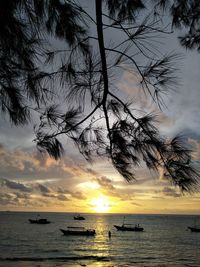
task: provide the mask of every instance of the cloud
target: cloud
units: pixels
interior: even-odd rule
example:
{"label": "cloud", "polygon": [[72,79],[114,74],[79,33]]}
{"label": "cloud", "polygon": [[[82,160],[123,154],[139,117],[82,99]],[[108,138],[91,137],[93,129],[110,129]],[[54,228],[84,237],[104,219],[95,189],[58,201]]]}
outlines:
{"label": "cloud", "polygon": [[175,123],[175,119],[176,118],[167,116],[167,114],[161,111],[157,104],[156,104],[148,94],[146,94],[138,84],[140,83],[140,79],[138,75],[134,73],[130,73],[130,69],[127,69],[123,74],[121,78],[121,80],[118,85],[119,90],[124,93],[126,98],[130,99],[132,96],[132,100],[135,107],[135,112],[140,116],[145,114],[146,113],[152,113],[156,115],[157,115],[157,119],[160,125],[162,122],[162,127],[170,127],[174,125]]}
{"label": "cloud", "polygon": [[16,201],[14,201],[15,197],[12,193],[5,193],[1,192],[0,195],[0,205],[4,206],[9,205],[16,205]]}
{"label": "cloud", "polygon": [[180,194],[182,193],[178,193],[175,188],[169,187],[165,187],[161,190],[156,190],[155,193],[159,193],[160,194],[161,192],[161,195],[169,197],[175,197],[175,198],[183,196]]}
{"label": "cloud", "polygon": [[81,177],[88,172],[81,166],[81,161],[74,160],[66,156],[61,159],[63,160],[55,160],[51,158],[46,154],[42,154],[38,152],[32,151],[31,152],[20,149],[10,150],[2,145],[0,147],[0,175],[5,178],[10,179],[14,177],[16,179],[27,179],[32,180],[40,178],[41,179],[49,179],[57,177],[58,179],[62,179],[72,177],[76,178],[77,177]]}
{"label": "cloud", "polygon": [[90,168],[86,168],[86,171],[90,174],[96,177],[97,176],[99,175],[98,172],[97,172]]}
{"label": "cloud", "polygon": [[120,190],[116,188],[113,184],[113,181],[107,177],[105,176],[99,176],[94,179],[94,181],[96,181],[100,187],[99,190],[100,190],[106,195],[114,197],[123,199],[124,197],[124,196],[120,194]]}
{"label": "cloud", "polygon": [[74,198],[81,200],[85,200],[86,199],[85,195],[81,192],[79,191],[75,191],[77,192],[71,192],[71,196]]}
{"label": "cloud", "polygon": [[89,168],[85,169],[87,170],[87,172],[93,176],[92,181],[97,182],[99,186],[100,184],[101,188],[111,190],[115,190],[115,188],[112,184],[112,180],[110,179],[106,176],[102,176],[96,171]]}
{"label": "cloud", "polygon": [[178,194],[174,188],[166,187],[164,187],[162,191],[162,192],[165,196],[176,197],[180,197],[181,195],[179,192]]}
{"label": "cloud", "polygon": [[[51,193],[52,191],[51,189],[46,186],[42,184],[36,183],[29,183],[29,186],[26,186],[25,184],[11,180],[5,179],[3,179],[1,184],[2,186],[6,186],[8,189],[17,190],[22,192],[26,192],[29,193],[34,191],[38,191],[38,190],[42,193]],[[17,194],[19,195],[19,193],[14,193]]]}
{"label": "cloud", "polygon": [[102,177],[97,177],[96,180],[101,187],[105,189],[111,190],[115,190],[115,188],[112,184],[112,181],[108,178],[105,176],[100,176]]}
{"label": "cloud", "polygon": [[74,205],[75,207],[74,203],[67,206],[66,205],[66,201],[70,201],[67,196],[60,194],[56,194],[55,192],[51,193],[46,193],[46,197],[44,192],[41,196],[41,194],[32,193],[34,194],[19,192],[10,192],[8,193],[0,192],[0,206],[4,207],[2,209],[27,210],[41,210],[45,211],[47,210],[51,210],[51,211],[56,209],[58,210],[61,208],[64,212],[68,206],[68,210],[73,211]]}
{"label": "cloud", "polygon": [[144,206],[140,204],[135,202],[131,202],[132,205],[140,207],[140,206]]}
{"label": "cloud", "polygon": [[189,139],[188,141],[190,145],[191,144],[193,151],[192,155],[195,160],[199,160],[200,158],[200,144],[199,140],[195,140],[190,138]]}
{"label": "cloud", "polygon": [[56,192],[63,194],[67,194],[76,199],[83,200],[87,199],[86,198],[85,195],[81,192],[80,191],[76,191],[74,192],[66,189],[58,188],[58,191]]}
{"label": "cloud", "polygon": [[[53,190],[46,186],[42,184],[36,183],[31,183],[29,187],[26,186],[22,183],[21,183],[6,179],[3,179],[1,184],[7,188],[12,191],[8,193],[4,193],[0,192],[0,205],[24,206],[31,205],[29,206],[42,207],[45,203],[49,205],[52,203],[46,200],[51,198],[56,199],[59,201],[68,201],[70,200],[65,194],[61,193],[54,192]],[[74,196],[74,197],[83,199],[83,195],[79,192],[76,192]],[[34,198],[33,198],[31,194],[34,194]],[[59,207],[59,202],[57,204]]]}
{"label": "cloud", "polygon": [[12,192],[6,193],[0,192],[0,205],[16,207],[24,207],[28,206],[35,207],[43,205],[41,204],[43,203],[39,201],[39,199],[32,198],[32,196],[30,193],[22,192]]}
{"label": "cloud", "polygon": [[29,187],[28,187],[21,183],[5,179],[2,182],[2,186],[6,186],[8,188],[21,191],[24,192],[32,192],[32,189]]}
{"label": "cloud", "polygon": [[44,193],[41,195],[35,194],[33,195],[29,193],[21,192],[12,192],[6,193],[0,192],[0,205],[9,207],[22,208],[32,208],[32,209],[52,207],[55,206],[60,207],[64,207],[64,201],[68,201],[71,199],[68,199],[65,195],[53,193]]}
{"label": "cloud", "polygon": [[[145,172],[142,169],[142,175],[139,176],[142,176],[138,180],[128,184],[123,180],[123,178],[119,181],[112,180],[106,176],[102,176],[98,174],[100,173],[90,170],[88,171],[94,175],[94,176],[92,180],[93,184],[95,182],[100,187],[96,188],[102,193],[105,195],[116,198],[121,201],[130,201],[135,200],[136,194],[140,198],[146,196],[144,197],[149,196],[146,191],[146,186],[145,188],[141,188],[141,184],[148,184],[150,180],[150,185],[153,181],[155,184],[155,179],[152,179],[148,173],[148,177],[143,178],[143,174],[148,172],[145,169]],[[91,181],[87,183],[91,184]]]}
{"label": "cloud", "polygon": [[29,194],[27,193],[17,192],[12,193],[17,197],[15,198],[28,199],[32,198],[33,197]]}
{"label": "cloud", "polygon": [[45,192],[41,195],[48,198],[54,198],[60,201],[70,201],[70,199],[66,196],[63,194],[58,194],[53,192],[51,193],[45,193]]}
{"label": "cloud", "polygon": [[[60,160],[57,161],[52,159],[46,154],[41,154],[37,152],[31,152],[25,151],[18,149],[12,151],[0,144],[0,177],[6,178],[5,186],[11,189],[11,187],[16,190],[26,191],[28,192],[32,190],[37,191],[39,190],[42,193],[49,193],[59,187],[66,188],[69,190],[70,197],[82,200],[86,198],[83,192],[79,192],[82,190],[76,190],[76,186],[87,177],[87,179],[91,179],[93,177],[92,170],[89,170],[85,164],[85,160],[79,160],[71,158],[65,156]],[[51,183],[51,189],[45,184]]]}
{"label": "cloud", "polygon": [[57,199],[61,201],[69,201],[69,199],[63,194],[59,194],[58,196],[57,194]]}
{"label": "cloud", "polygon": [[43,193],[49,193],[52,191],[46,186],[41,184],[37,184],[38,189]]}

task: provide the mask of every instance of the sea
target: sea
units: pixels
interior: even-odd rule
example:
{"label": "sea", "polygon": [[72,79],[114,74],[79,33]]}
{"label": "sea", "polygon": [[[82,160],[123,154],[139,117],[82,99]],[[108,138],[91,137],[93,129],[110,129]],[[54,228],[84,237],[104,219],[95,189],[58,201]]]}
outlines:
{"label": "sea", "polygon": [[[37,218],[38,213],[26,212],[0,212],[0,267],[37,267],[96,266],[101,267],[121,266],[144,267],[200,267],[200,233],[193,233],[186,229],[189,226],[193,226],[195,222],[200,221],[200,216],[189,215],[160,215],[104,214],[80,214],[85,217],[86,221],[74,221],[72,213],[40,213],[40,218],[46,218],[53,223],[45,225],[30,224],[28,220]],[[95,229],[97,234],[94,236],[64,236],[59,229],[64,229],[68,226],[78,226]],[[139,224],[144,228],[144,232],[122,232],[115,229],[113,225],[121,225],[123,222],[133,224]],[[111,233],[111,239],[108,235],[109,230]]]}

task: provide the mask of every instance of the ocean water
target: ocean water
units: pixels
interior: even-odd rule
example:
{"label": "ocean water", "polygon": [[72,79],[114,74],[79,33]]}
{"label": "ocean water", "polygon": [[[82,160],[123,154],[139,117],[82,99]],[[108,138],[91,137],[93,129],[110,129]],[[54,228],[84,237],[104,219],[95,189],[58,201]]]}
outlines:
{"label": "ocean water", "polygon": [[[147,267],[185,267],[195,267],[200,266],[200,233],[192,233],[187,230],[187,226],[193,225],[195,220],[200,222],[200,217],[196,216],[170,215],[126,215],[125,222],[128,223],[139,224],[144,227],[144,232],[121,232],[116,230],[112,225],[117,224],[122,225],[124,215],[84,214],[86,221],[76,221],[72,219],[74,214],[64,213],[41,213],[41,216],[53,222],[47,225],[35,225],[28,222],[29,217],[35,219],[38,213],[8,212],[0,212],[0,267],[53,267],[57,266],[61,267],[70,266],[101,266],[105,267],[118,266]],[[72,236],[65,236],[59,231],[60,227],[64,229],[68,226],[82,226],[96,229],[96,237]],[[110,240],[108,236],[109,229],[112,234]]]}

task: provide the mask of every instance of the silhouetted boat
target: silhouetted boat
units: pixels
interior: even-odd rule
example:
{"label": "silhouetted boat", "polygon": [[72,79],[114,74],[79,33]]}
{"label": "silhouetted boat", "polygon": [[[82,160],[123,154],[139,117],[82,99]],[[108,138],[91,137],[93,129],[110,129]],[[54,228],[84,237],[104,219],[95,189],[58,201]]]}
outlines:
{"label": "silhouetted boat", "polygon": [[195,227],[188,227],[188,230],[189,228],[191,232],[200,232],[200,226],[199,228]]}
{"label": "silhouetted boat", "polygon": [[75,216],[74,215],[74,220],[85,220],[85,218],[83,216],[79,215]]}
{"label": "silhouetted boat", "polygon": [[192,232],[200,232],[200,226],[198,225],[197,224],[197,217],[194,218],[194,223],[192,227],[190,226],[188,226],[188,229]]}
{"label": "silhouetted boat", "polygon": [[80,236],[78,235],[83,236],[94,236],[96,234],[95,230],[91,229],[86,229],[83,227],[67,227],[67,230],[61,229],[59,230],[65,235],[76,235]]}
{"label": "silhouetted boat", "polygon": [[145,229],[143,228],[138,225],[126,224],[122,224],[121,226],[115,225],[113,226],[119,231],[134,231],[141,232]]}
{"label": "silhouetted boat", "polygon": [[50,224],[51,222],[46,219],[34,219],[36,220],[33,219],[29,219],[29,222],[32,224]]}
{"label": "silhouetted boat", "polygon": [[119,231],[132,231],[141,232],[145,229],[141,227],[140,228],[139,224],[135,225],[131,224],[128,224],[124,223],[125,219],[125,215],[123,218],[123,224],[121,226],[117,225],[114,225],[115,228]]}

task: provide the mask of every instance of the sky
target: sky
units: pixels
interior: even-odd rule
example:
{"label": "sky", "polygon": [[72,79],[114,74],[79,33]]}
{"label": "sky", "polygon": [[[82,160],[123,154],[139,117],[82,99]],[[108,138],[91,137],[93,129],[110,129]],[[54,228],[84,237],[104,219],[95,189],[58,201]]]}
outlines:
{"label": "sky", "polygon": [[[161,173],[151,172],[142,166],[136,170],[136,181],[127,183],[112,166],[108,159],[98,158],[91,164],[84,159],[69,140],[64,142],[65,153],[62,159],[56,161],[46,154],[42,154],[36,149],[32,125],[17,128],[9,122],[8,118],[0,116],[0,210],[27,211],[49,211],[83,213],[99,212],[108,213],[121,213],[180,214],[200,214],[200,194],[183,194],[177,189],[161,178]],[[184,134],[194,150],[193,157],[197,162],[200,157],[200,94],[199,86],[200,82],[200,66],[199,54],[195,51],[187,51],[178,45],[177,33],[163,40],[159,47],[181,53],[181,59],[177,62],[179,85],[175,92],[171,92],[165,99],[166,106],[161,112],[156,105],[146,98],[144,94],[138,94],[134,78],[128,71],[124,71],[115,82],[116,89],[128,99],[136,98],[137,107],[147,112],[154,111],[159,115],[159,122],[158,126],[162,134],[171,137],[178,133]],[[110,32],[110,38],[123,38]],[[88,10],[92,12],[93,7],[89,5]]]}

